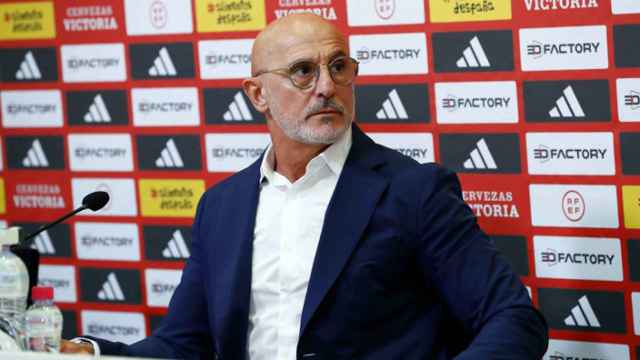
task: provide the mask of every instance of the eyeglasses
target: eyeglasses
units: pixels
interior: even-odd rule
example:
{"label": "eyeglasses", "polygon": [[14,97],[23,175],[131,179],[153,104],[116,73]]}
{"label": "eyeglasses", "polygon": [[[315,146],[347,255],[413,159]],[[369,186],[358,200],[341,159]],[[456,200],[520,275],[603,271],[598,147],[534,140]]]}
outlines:
{"label": "eyeglasses", "polygon": [[[321,64],[317,64],[310,61],[300,61],[287,68],[282,68],[270,70],[259,71],[253,76],[256,77],[268,73],[274,73],[289,78],[293,85],[301,89],[307,89],[313,87],[319,77]],[[338,85],[347,86],[351,84],[357,75],[359,62],[352,58],[343,56],[334,59],[326,65],[331,79]]]}

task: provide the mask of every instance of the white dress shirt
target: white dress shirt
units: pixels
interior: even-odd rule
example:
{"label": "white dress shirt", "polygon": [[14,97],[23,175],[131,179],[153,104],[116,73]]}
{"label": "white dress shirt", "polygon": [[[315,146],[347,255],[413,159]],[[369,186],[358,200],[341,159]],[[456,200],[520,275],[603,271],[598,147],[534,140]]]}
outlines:
{"label": "white dress shirt", "polygon": [[301,316],[313,263],[323,224],[325,213],[351,146],[351,127],[342,137],[307,164],[305,174],[293,183],[273,170],[273,149],[269,145],[261,165],[261,187],[254,231],[252,262],[252,274],[247,349],[249,360],[295,360],[300,327]]}

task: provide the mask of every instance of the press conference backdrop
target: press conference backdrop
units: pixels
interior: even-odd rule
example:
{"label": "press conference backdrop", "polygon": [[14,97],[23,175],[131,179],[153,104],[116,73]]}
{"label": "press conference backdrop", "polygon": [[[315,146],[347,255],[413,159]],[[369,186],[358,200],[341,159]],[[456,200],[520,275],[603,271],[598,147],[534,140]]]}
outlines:
{"label": "press conference backdrop", "polygon": [[20,225],[28,232],[77,206],[84,195],[93,190],[109,191],[113,200],[99,213],[85,213],[36,237],[30,245],[42,253],[40,282],[56,287],[56,300],[65,315],[65,337],[84,333],[132,343],[146,335],[160,322],[191,250],[190,226],[198,199],[205,189],[254,161],[269,142],[264,117],[255,111],[240,89],[241,79],[250,74],[250,50],[255,34],[273,19],[307,10],[331,20],[348,35],[351,55],[360,62],[360,76],[356,83],[357,121],[374,139],[422,162],[437,161],[461,174],[463,196],[531,292],[532,299],[549,321],[552,341],[546,359],[640,359],[640,3],[636,0],[205,0],[58,0],[54,1],[0,2],[0,101],[1,105],[0,218],[2,225]]}

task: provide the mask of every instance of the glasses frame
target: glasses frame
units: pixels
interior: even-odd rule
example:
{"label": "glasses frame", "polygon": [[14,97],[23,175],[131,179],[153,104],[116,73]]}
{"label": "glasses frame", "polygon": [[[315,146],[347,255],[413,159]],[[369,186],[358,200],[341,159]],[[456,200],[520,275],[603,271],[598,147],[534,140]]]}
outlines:
{"label": "glasses frame", "polygon": [[[348,56],[339,56],[325,64],[316,64],[314,79],[308,86],[301,86],[293,80],[293,75],[292,68],[302,62],[295,63],[287,68],[280,68],[269,70],[258,71],[253,77],[257,77],[261,75],[271,73],[287,77],[295,87],[303,90],[311,88],[317,83],[320,73],[321,66],[325,66],[330,77],[335,84],[343,86],[350,86],[358,75],[359,67],[359,62],[353,58]],[[334,62],[341,59],[345,59],[355,65],[355,72],[352,80],[347,83],[340,83],[335,80],[333,74],[329,68]]]}

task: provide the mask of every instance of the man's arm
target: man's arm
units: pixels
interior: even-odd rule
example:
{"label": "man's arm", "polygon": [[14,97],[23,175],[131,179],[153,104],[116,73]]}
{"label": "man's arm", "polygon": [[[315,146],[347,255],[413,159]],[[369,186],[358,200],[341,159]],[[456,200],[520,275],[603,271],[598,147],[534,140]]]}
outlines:
{"label": "man's arm", "polygon": [[[200,223],[204,217],[205,194],[200,201],[193,226],[193,238],[191,256],[186,263],[179,286],[175,290],[169,305],[168,312],[161,325],[151,336],[131,345],[96,338],[88,337],[98,343],[101,353],[105,355],[135,356],[142,357],[191,359],[198,358],[214,358],[214,351],[209,328],[208,315],[205,293],[205,286],[202,275],[206,268],[203,258],[203,242],[207,240],[200,237]],[[75,346],[66,343],[66,347],[69,352],[84,351],[89,349],[85,345]]]}
{"label": "man's arm", "polygon": [[[455,359],[540,359],[546,350],[548,342],[547,326],[543,316],[532,306],[528,293],[517,276],[480,228],[471,210],[462,200],[459,181],[454,173],[439,167],[435,171],[437,179],[432,188],[426,189],[419,202],[417,220],[418,236],[417,253],[425,278],[435,283],[444,302],[449,310],[463,326],[467,337],[472,339],[469,347]],[[430,171],[429,176],[435,175]]]}

